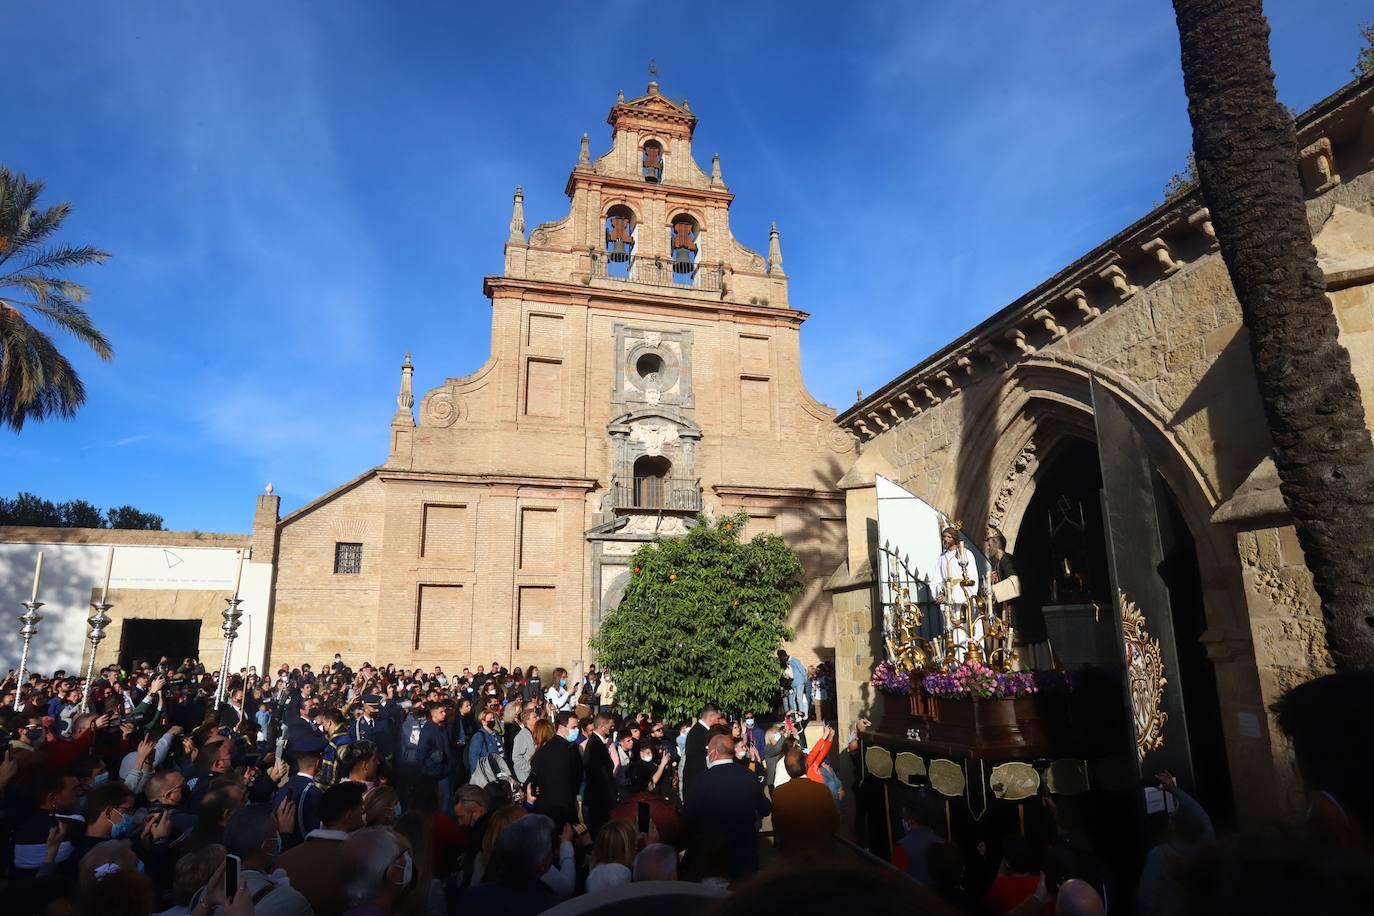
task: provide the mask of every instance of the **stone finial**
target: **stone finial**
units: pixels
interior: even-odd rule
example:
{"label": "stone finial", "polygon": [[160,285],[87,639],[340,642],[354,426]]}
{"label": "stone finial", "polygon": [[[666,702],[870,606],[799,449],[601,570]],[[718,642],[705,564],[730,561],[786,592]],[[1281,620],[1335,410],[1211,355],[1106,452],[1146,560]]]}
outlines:
{"label": "stone finial", "polygon": [[688,99],[683,98],[681,102],[681,107],[685,110],[690,111],[690,104]]}
{"label": "stone finial", "polygon": [[1064,298],[1073,305],[1083,315],[1085,322],[1101,316],[1101,310],[1090,305],[1085,294],[1081,288],[1072,288],[1064,294]]}
{"label": "stone finial", "polygon": [[1099,273],[1100,278],[1111,283],[1123,300],[1139,291],[1139,287],[1130,283],[1122,267],[1118,264],[1112,264]]}
{"label": "stone finial", "polygon": [[397,411],[392,423],[401,423],[414,426],[414,419],[412,411],[414,400],[412,383],[413,367],[411,360],[411,354],[407,352],[401,368],[401,383],[396,400],[397,404]]}
{"label": "stone finial", "polygon": [[274,488],[273,484],[269,481],[266,485],[265,490],[266,495],[272,495],[274,492]]}
{"label": "stone finial", "polygon": [[770,273],[777,272],[782,273],[782,258],[780,246],[779,232],[775,221],[771,223],[768,256],[768,269]]}
{"label": "stone finial", "polygon": [[578,161],[579,165],[586,165],[590,163],[589,142],[589,136],[585,131],[581,138],[579,157]]}
{"label": "stone finial", "polygon": [[1184,265],[1174,259],[1168,245],[1162,238],[1157,237],[1148,241],[1142,245],[1142,250],[1155,255],[1166,274],[1171,274],[1176,272]]}
{"label": "stone finial", "polygon": [[1032,313],[1031,317],[1042,322],[1051,335],[1053,339],[1058,339],[1064,337],[1067,333],[1066,328],[1058,324],[1053,313],[1046,309],[1042,308]]}
{"label": "stone finial", "polygon": [[724,186],[721,169],[720,158],[718,154],[713,154],[711,167],[710,178],[712,186]]}
{"label": "stone finial", "polygon": [[620,89],[617,93],[617,97],[616,99],[617,103],[623,103],[625,100],[624,90]]}
{"label": "stone finial", "polygon": [[863,401],[863,393],[861,387],[856,390],[856,403]]}
{"label": "stone finial", "polygon": [[647,95],[658,95],[660,88],[658,82],[655,80],[651,80],[647,86]]}
{"label": "stone finial", "polygon": [[1019,350],[1022,355],[1028,356],[1032,355],[1036,352],[1036,348],[1028,343],[1022,330],[1013,328],[1007,331],[1004,336],[1009,341]]}
{"label": "stone finial", "polygon": [[517,185],[514,192],[512,216],[509,229],[509,242],[523,243],[525,226],[523,203],[524,199],[522,187]]}

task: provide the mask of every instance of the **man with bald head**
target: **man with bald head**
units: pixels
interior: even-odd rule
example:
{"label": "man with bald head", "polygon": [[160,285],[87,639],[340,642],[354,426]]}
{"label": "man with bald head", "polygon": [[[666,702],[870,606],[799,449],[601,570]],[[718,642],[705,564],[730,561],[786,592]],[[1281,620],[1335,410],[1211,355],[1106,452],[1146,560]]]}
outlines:
{"label": "man with bald head", "polygon": [[706,877],[724,877],[733,881],[753,874],[758,868],[757,848],[759,819],[769,814],[772,808],[757,777],[735,759],[735,740],[728,734],[715,734],[708,741],[706,770],[697,775],[684,809],[689,835],[684,872],[695,880]]}

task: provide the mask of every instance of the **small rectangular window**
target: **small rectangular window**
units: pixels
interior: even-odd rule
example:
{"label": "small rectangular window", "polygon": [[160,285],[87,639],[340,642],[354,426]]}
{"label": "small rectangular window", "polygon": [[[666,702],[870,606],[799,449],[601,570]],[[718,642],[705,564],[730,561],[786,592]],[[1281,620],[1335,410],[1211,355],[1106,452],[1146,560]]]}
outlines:
{"label": "small rectangular window", "polygon": [[336,542],[334,569],[335,574],[357,574],[361,573],[362,557],[362,543],[352,543]]}

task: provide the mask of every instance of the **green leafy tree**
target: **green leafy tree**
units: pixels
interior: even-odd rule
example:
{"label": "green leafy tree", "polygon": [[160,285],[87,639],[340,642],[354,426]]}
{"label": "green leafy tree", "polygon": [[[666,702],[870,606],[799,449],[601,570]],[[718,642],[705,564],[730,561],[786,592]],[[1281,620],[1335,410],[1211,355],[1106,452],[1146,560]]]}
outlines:
{"label": "green leafy tree", "polygon": [[1364,24],[1360,28],[1360,33],[1365,43],[1363,47],[1358,50],[1356,64],[1352,72],[1357,77],[1361,77],[1374,71],[1374,22]]}
{"label": "green leafy tree", "polygon": [[1188,193],[1198,186],[1198,178],[1197,167],[1194,155],[1191,151],[1187,154],[1185,170],[1173,174],[1163,187],[1164,202],[1168,203]]}
{"label": "green leafy tree", "polygon": [[50,500],[44,499],[28,492],[20,492],[14,499],[0,498],[0,524],[20,526],[53,527],[62,527],[62,512],[59,506]]}
{"label": "green leafy tree", "polygon": [[107,525],[113,529],[136,530],[163,530],[163,516],[142,511],[132,506],[126,505],[109,509],[107,514]]}
{"label": "green leafy tree", "polygon": [[666,539],[641,547],[631,560],[631,579],[620,605],[603,619],[600,630],[590,641],[600,663],[614,672],[618,703],[677,720],[694,716],[707,701],[734,712],[770,708],[779,688],[778,648],[793,635],[786,623],[794,596],[800,591],[802,570],[799,559],[779,536],[762,534],[745,543],[739,538],[747,517],[742,513],[711,522],[702,516],[684,537]]}
{"label": "green leafy tree", "polygon": [[94,326],[81,304],[88,296],[88,289],[61,276],[68,269],[104,261],[108,254],[91,246],[47,245],[71,211],[70,203],[62,202],[41,211],[35,204],[45,185],[0,165],[0,424],[19,432],[27,419],[40,420],[53,415],[70,419],[85,400],[85,387],[74,368],[45,332],[29,320],[35,316],[86,344],[104,361],[112,358],[112,350],[108,339]]}
{"label": "green leafy tree", "polygon": [[21,491],[14,499],[0,498],[0,525],[77,528],[107,528],[133,530],[163,530],[163,517],[128,505],[112,508],[106,514],[89,501],[79,499],[58,503]]}
{"label": "green leafy tree", "polygon": [[61,527],[72,528],[106,528],[106,521],[101,510],[93,504],[85,500],[78,499],[59,504],[62,518]]}

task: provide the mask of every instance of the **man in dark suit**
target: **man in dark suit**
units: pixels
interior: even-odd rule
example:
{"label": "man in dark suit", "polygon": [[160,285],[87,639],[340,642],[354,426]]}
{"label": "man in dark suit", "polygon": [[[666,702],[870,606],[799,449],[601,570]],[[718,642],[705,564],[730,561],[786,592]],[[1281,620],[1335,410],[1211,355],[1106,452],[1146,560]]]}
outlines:
{"label": "man in dark suit", "polygon": [[689,836],[684,870],[696,880],[706,877],[726,877],[732,881],[752,875],[758,869],[757,848],[758,819],[769,814],[772,808],[757,777],[745,766],[735,761],[734,739],[728,734],[716,734],[709,740],[707,767],[698,777],[688,796],[684,810]]}
{"label": "man in dark suit", "polygon": [[687,796],[687,787],[692,784],[693,779],[705,771],[707,766],[707,746],[711,728],[723,720],[721,710],[713,704],[707,703],[702,709],[697,723],[689,730],[685,744],[685,756],[680,773],[680,796],[685,800]]}
{"label": "man in dark suit", "polygon": [[240,685],[230,689],[225,700],[220,703],[219,708],[220,726],[231,729],[236,728],[246,713],[244,706],[244,690]]}
{"label": "man in dark suit", "polygon": [[614,719],[609,713],[600,713],[593,719],[592,734],[586,739],[585,767],[584,815],[589,830],[595,837],[608,818],[617,801],[615,773],[611,747]]}
{"label": "man in dark suit", "polygon": [[530,761],[530,778],[539,791],[534,806],[535,812],[549,816],[560,831],[564,825],[576,821],[576,796],[582,781],[584,769],[581,755],[569,740],[569,732],[577,727],[576,712],[560,712],[555,718],[557,733],[535,752]]}

